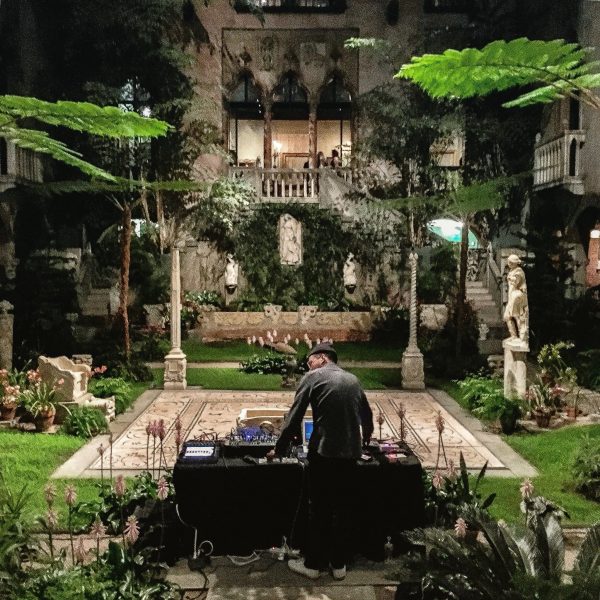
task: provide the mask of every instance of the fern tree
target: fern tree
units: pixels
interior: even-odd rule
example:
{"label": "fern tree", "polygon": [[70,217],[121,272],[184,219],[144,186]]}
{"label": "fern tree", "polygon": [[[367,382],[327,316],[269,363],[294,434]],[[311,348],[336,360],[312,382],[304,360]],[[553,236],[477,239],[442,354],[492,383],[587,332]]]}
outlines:
{"label": "fern tree", "polygon": [[112,138],[132,138],[137,137],[152,138],[165,135],[170,127],[166,122],[157,119],[144,117],[136,113],[124,111],[116,107],[103,107],[87,102],[75,102],[67,101],[49,102],[30,97],[6,95],[0,97],[0,136],[18,147],[48,155],[59,161],[69,165],[94,178],[115,183],[116,178],[107,171],[84,160],[80,152],[70,147],[47,131],[31,128],[30,124],[32,120],[44,125],[72,130],[96,136]]}
{"label": "fern tree", "polygon": [[565,97],[574,97],[595,108],[600,110],[600,99],[591,89],[600,86],[599,63],[588,61],[588,52],[575,43],[568,43],[562,39],[547,41],[520,38],[509,41],[499,40],[491,42],[481,49],[469,48],[462,50],[448,49],[440,54],[428,54],[412,58],[411,62],[403,65],[395,77],[412,80],[434,98],[453,98],[464,99],[479,97],[514,88],[533,87],[533,89],[504,104],[506,108],[521,107],[541,103],[550,103]]}

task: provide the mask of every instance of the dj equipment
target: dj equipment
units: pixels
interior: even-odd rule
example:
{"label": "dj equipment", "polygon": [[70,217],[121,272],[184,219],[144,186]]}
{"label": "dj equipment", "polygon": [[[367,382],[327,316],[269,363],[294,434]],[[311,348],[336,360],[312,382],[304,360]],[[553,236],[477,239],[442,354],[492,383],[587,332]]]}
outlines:
{"label": "dj equipment", "polygon": [[220,447],[218,443],[214,441],[203,441],[191,440],[184,443],[180,455],[179,460],[185,463],[189,462],[209,464],[217,462],[220,454]]}
{"label": "dj equipment", "polygon": [[223,443],[223,456],[226,458],[241,458],[245,456],[256,458],[264,457],[268,451],[275,447],[278,437],[277,435],[266,431],[258,427],[244,427],[233,429],[227,438]]}

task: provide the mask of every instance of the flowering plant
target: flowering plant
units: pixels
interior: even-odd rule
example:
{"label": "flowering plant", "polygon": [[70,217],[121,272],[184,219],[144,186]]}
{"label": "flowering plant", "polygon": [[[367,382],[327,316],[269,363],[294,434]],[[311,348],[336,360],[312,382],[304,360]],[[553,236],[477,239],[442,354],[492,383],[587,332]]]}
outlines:
{"label": "flowering plant", "polygon": [[538,376],[538,382],[534,384],[530,385],[525,395],[525,399],[529,404],[530,409],[532,413],[543,413],[547,414],[551,413],[556,406],[560,401],[561,396],[566,390],[557,383],[553,385],[544,382],[542,378]]}
{"label": "flowering plant", "polygon": [[0,406],[6,409],[11,409],[16,408],[19,404],[23,386],[21,373],[14,370],[10,372],[5,369],[0,369]]}
{"label": "flowering plant", "polygon": [[42,381],[38,370],[32,370],[27,373],[27,378],[31,386],[22,393],[22,397],[23,403],[27,409],[33,416],[54,414],[58,402],[56,392],[59,387],[64,384],[64,379],[61,378],[52,385]]}

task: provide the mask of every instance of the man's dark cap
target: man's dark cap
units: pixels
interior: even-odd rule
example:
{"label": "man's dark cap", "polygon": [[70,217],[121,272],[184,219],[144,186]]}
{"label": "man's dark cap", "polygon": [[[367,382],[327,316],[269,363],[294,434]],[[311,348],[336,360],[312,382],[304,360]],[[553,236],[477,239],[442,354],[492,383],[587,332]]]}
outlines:
{"label": "man's dark cap", "polygon": [[333,362],[336,363],[338,362],[337,352],[330,343],[321,343],[315,345],[309,352],[307,355],[307,358],[313,355],[322,353],[328,355]]}

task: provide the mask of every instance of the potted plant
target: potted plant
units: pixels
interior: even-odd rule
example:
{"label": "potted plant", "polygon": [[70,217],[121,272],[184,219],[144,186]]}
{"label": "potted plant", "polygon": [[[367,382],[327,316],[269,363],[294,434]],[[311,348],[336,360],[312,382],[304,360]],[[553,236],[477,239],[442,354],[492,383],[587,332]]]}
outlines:
{"label": "potted plant", "polygon": [[521,402],[516,398],[506,398],[502,390],[499,390],[495,393],[490,393],[482,396],[480,405],[473,409],[473,413],[480,418],[492,421],[498,420],[503,433],[508,434],[514,433],[518,418],[522,415]]}
{"label": "potted plant", "polygon": [[48,431],[53,424],[58,402],[56,391],[59,386],[64,382],[60,380],[53,385],[40,381],[35,383],[22,394],[23,401],[28,411],[32,414],[37,431]]}
{"label": "potted plant", "polygon": [[538,378],[538,383],[531,385],[526,393],[526,399],[528,400],[532,416],[539,428],[548,428],[552,415],[554,411],[554,400],[552,390],[548,384],[543,382],[542,379]]}
{"label": "potted plant", "polygon": [[20,397],[22,386],[22,380],[20,372],[14,370],[10,372],[3,368],[0,372],[0,421],[13,421],[16,411],[20,403]]}

